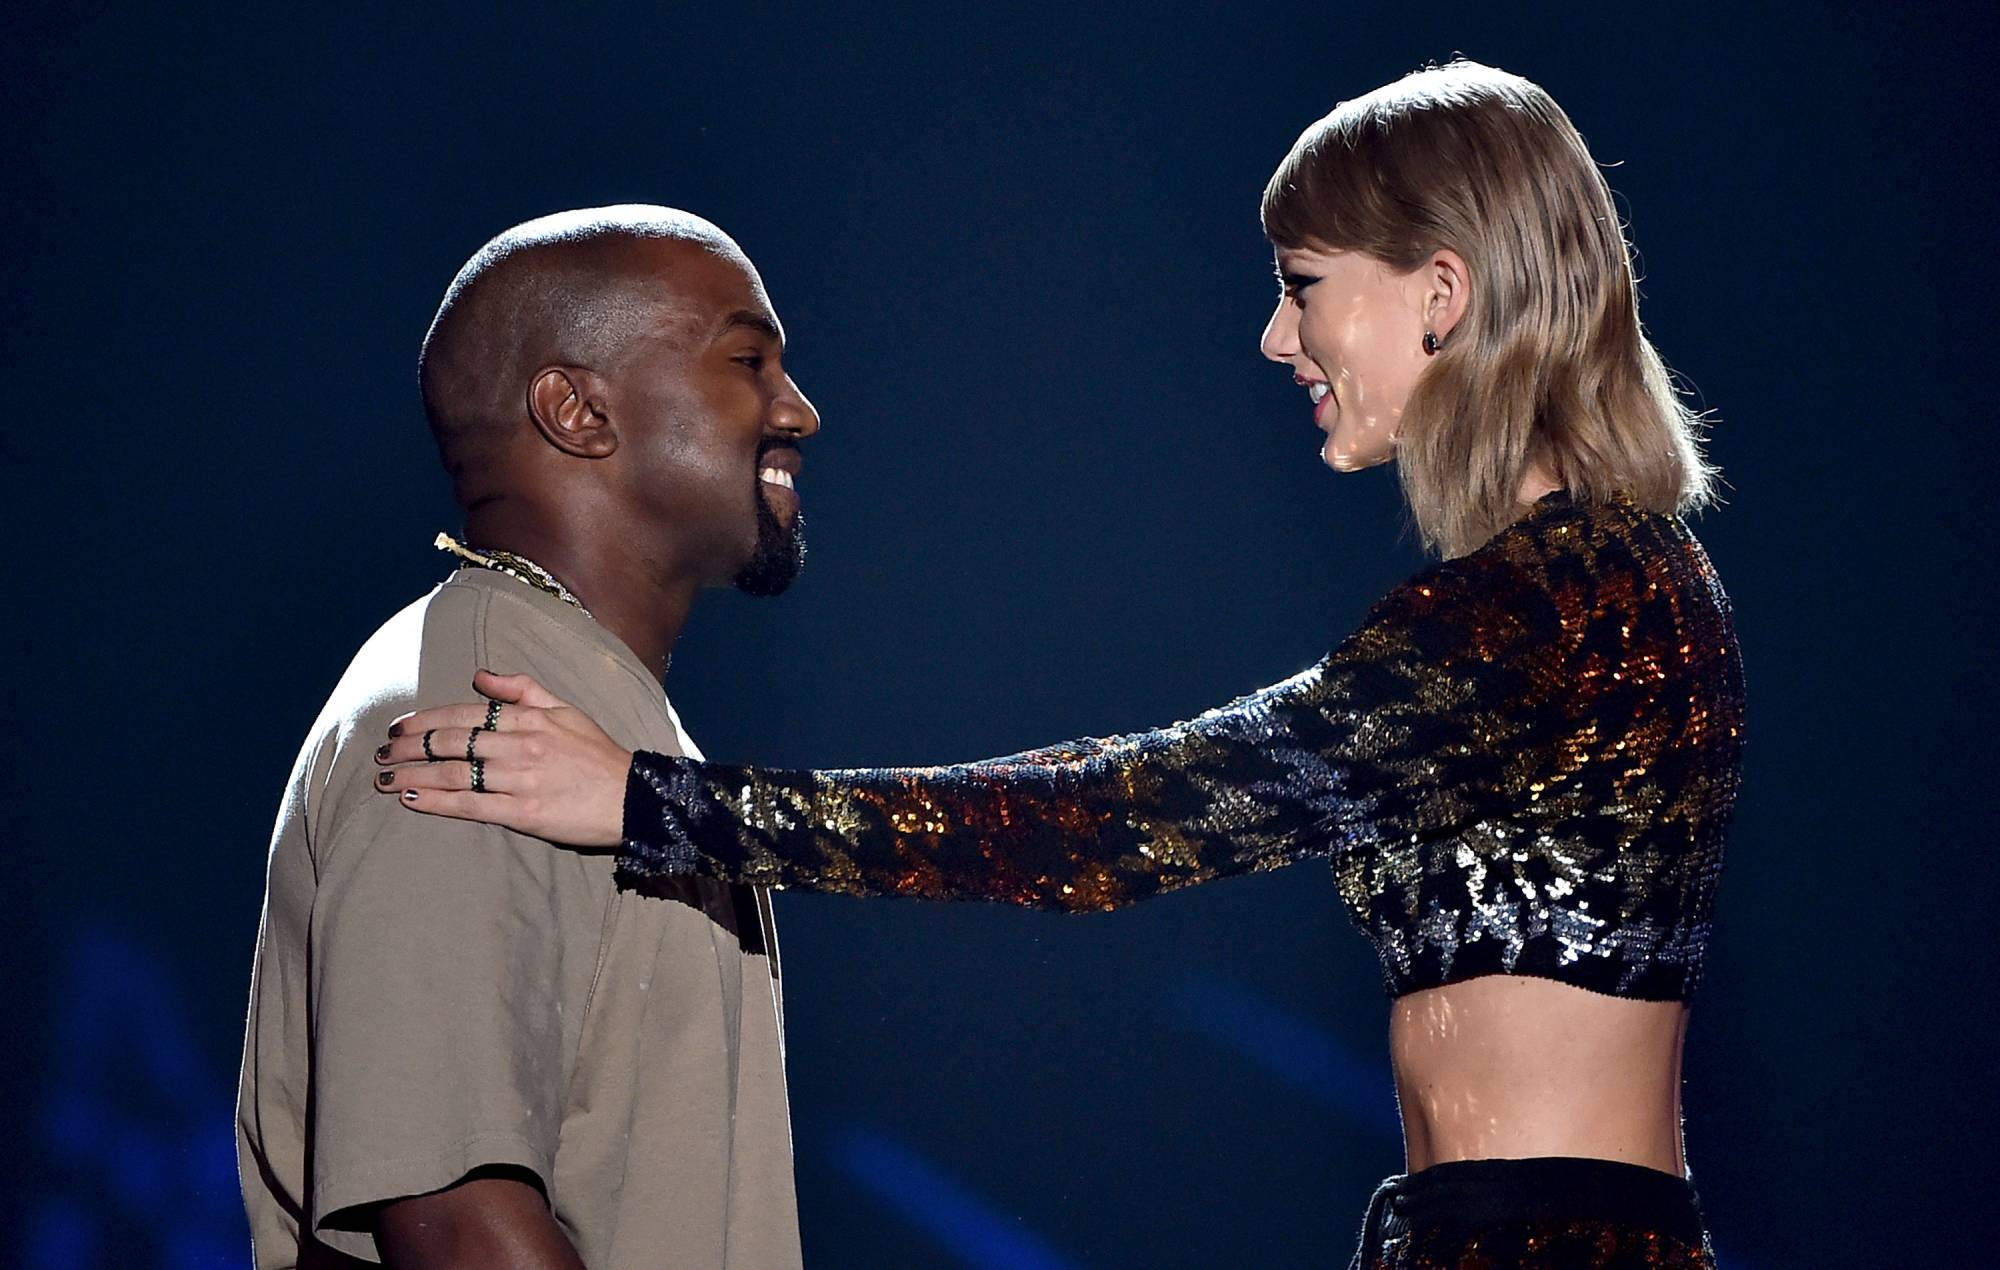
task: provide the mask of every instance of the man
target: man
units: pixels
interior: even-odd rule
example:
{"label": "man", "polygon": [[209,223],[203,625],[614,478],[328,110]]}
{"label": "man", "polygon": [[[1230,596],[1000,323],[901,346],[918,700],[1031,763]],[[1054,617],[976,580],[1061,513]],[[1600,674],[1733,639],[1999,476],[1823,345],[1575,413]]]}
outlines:
{"label": "man", "polygon": [[274,833],[239,1092],[239,1162],[259,1267],[384,1264],[435,1267],[796,1266],[800,1259],[785,1092],[776,943],[765,893],[702,882],[656,900],[619,892],[609,856],[563,851],[493,826],[412,815],[371,791],[378,739],[399,714],[464,696],[477,668],[498,663],[530,673],[597,717],[623,744],[694,753],[661,689],[671,650],[700,588],[730,582],[757,595],[781,592],[802,564],[798,442],[818,431],[817,414],[782,368],[783,334],[754,266],[715,225],[672,209],[628,206],[559,214],[513,228],[479,250],[451,284],[425,342],[419,370],[425,408],[465,519],[458,573],[383,626],[355,658],[300,751]]}

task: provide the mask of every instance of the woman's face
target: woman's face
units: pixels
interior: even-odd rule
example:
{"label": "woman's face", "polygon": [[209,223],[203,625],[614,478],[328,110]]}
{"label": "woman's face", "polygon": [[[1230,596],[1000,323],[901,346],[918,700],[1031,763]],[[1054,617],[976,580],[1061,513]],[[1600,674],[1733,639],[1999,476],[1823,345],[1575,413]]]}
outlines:
{"label": "woman's face", "polygon": [[1430,358],[1422,344],[1426,330],[1445,335],[1437,319],[1452,307],[1449,294],[1439,297],[1439,260],[1403,275],[1362,252],[1279,248],[1275,260],[1284,291],[1262,337],[1261,350],[1268,359],[1291,366],[1296,381],[1312,393],[1314,422],[1327,436],[1320,452],[1325,463],[1337,471],[1353,471],[1390,461],[1407,395]]}

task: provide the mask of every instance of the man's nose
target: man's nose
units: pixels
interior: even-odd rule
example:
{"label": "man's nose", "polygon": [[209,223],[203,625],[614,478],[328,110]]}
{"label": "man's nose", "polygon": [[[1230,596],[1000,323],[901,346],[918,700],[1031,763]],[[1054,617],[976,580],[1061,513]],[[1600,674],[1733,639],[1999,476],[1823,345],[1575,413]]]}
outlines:
{"label": "man's nose", "polygon": [[819,431],[820,421],[818,413],[811,403],[788,376],[785,391],[772,402],[770,423],[773,428],[799,438],[810,437]]}
{"label": "man's nose", "polygon": [[1282,363],[1287,362],[1299,352],[1297,337],[1297,310],[1288,297],[1280,299],[1264,330],[1259,347],[1266,359]]}

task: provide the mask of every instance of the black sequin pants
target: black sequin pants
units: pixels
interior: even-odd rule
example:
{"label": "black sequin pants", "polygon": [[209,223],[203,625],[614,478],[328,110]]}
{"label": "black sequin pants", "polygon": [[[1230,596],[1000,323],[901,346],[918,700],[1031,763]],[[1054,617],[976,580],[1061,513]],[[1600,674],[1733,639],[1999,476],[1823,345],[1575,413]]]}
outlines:
{"label": "black sequin pants", "polygon": [[1672,1270],[1715,1270],[1694,1188],[1682,1178],[1642,1166],[1592,1159],[1547,1157],[1453,1162],[1384,1180],[1371,1200],[1351,1270],[1620,1270],[1657,1267]]}

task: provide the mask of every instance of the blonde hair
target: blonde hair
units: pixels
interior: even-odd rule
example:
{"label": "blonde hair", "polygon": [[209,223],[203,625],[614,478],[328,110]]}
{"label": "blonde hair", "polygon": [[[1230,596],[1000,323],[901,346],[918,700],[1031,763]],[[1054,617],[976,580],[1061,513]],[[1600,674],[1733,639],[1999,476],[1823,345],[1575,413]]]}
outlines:
{"label": "blonde hair", "polygon": [[1458,252],[1472,273],[1468,307],[1413,387],[1401,419],[1396,454],[1402,487],[1424,544],[1449,556],[1466,554],[1519,517],[1518,491],[1530,465],[1538,462],[1580,502],[1624,497],[1649,510],[1680,513],[1712,502],[1716,473],[1701,453],[1703,418],[1683,403],[1638,318],[1636,277],[1610,191],[1575,127],[1546,91],[1524,78],[1466,60],[1424,69],[1339,106],[1305,131],[1268,181],[1262,211],[1266,235],[1279,248],[1361,251],[1404,273],[1442,249]]}

